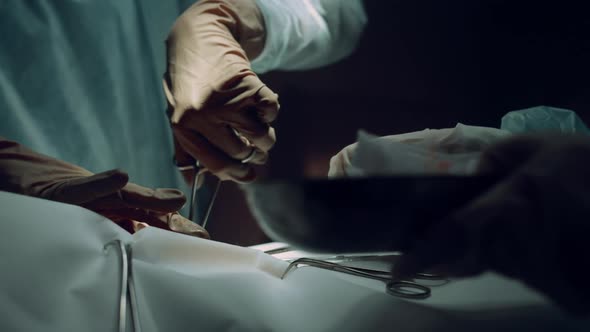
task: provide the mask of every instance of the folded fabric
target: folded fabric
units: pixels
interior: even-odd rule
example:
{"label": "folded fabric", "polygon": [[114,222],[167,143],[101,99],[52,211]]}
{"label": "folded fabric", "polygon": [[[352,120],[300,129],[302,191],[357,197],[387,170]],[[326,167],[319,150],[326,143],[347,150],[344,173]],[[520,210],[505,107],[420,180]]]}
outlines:
{"label": "folded fabric", "polygon": [[79,207],[8,193],[0,192],[0,261],[2,265],[0,311],[5,313],[0,321],[0,330],[36,330],[53,331],[82,330],[111,331],[117,328],[119,316],[122,268],[122,256],[116,247],[107,245],[119,239],[126,247],[135,292],[128,294],[127,313],[128,332],[132,330],[132,316],[136,317],[143,331],[180,331],[197,329],[203,331],[382,331],[384,327],[404,331],[451,329],[458,331],[536,330],[541,331],[587,331],[588,323],[570,320],[538,294],[513,281],[494,275],[486,275],[433,288],[431,298],[424,301],[408,301],[385,294],[383,282],[354,277],[335,272],[300,266],[283,280],[279,276],[287,266],[285,262],[256,250],[201,239],[153,228],[147,228],[131,236],[108,220],[94,213]]}

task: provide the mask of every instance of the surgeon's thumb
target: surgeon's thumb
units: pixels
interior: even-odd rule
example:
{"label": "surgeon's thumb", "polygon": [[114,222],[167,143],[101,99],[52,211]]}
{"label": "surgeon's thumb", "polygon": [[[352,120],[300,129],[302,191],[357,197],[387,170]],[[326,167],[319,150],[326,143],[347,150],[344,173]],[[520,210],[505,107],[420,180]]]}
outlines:
{"label": "surgeon's thumb", "polygon": [[280,109],[279,98],[278,94],[275,93],[269,88],[264,84],[257,92],[256,97],[256,108],[258,113],[258,117],[265,123],[270,123],[274,121],[277,117]]}

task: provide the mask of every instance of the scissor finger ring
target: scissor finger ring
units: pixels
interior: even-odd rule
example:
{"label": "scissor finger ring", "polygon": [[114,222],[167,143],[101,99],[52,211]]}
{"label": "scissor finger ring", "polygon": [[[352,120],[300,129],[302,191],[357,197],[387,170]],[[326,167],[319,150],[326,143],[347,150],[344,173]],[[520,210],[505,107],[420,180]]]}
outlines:
{"label": "scissor finger ring", "polygon": [[398,280],[387,282],[386,289],[387,293],[400,297],[404,298],[413,299],[425,299],[431,296],[431,291],[429,287],[410,281]]}
{"label": "scissor finger ring", "polygon": [[254,159],[256,155],[256,148],[252,147],[251,150],[250,154],[245,158],[241,160],[241,163],[245,164],[248,163]]}

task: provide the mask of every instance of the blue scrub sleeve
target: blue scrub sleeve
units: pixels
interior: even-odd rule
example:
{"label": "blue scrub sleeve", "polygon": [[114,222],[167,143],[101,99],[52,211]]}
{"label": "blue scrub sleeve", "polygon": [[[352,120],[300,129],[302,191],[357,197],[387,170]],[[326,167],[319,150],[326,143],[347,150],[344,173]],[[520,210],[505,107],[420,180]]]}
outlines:
{"label": "blue scrub sleeve", "polygon": [[256,0],[264,18],[266,29],[266,37],[265,46],[261,54],[251,62],[254,72],[263,73],[274,70],[302,70],[316,68],[333,63],[351,54],[355,48],[367,22],[366,14],[361,0]]}

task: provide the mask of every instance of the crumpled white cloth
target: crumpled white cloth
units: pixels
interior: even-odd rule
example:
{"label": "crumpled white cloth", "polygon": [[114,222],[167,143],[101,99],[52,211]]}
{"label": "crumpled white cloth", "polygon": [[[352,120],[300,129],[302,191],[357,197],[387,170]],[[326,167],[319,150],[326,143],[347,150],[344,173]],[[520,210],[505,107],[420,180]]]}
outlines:
{"label": "crumpled white cloth", "polygon": [[354,176],[376,176],[422,174],[444,174],[465,175],[472,174],[476,169],[481,153],[484,149],[500,139],[510,135],[508,131],[494,128],[464,125],[459,122],[454,128],[436,129],[427,129],[420,131],[402,134],[379,137],[371,135],[363,131],[358,132],[358,142],[347,146],[330,160],[329,177]]}
{"label": "crumpled white cloth", "polygon": [[[107,219],[78,207],[23,196],[0,192],[0,331],[113,331],[117,329],[121,275],[121,255],[114,247],[105,249],[105,244],[117,239],[130,246],[131,266],[137,303],[134,309],[138,316],[142,331],[380,331],[387,329],[398,331],[419,331],[435,329],[461,331],[518,331],[534,329],[538,331],[587,331],[588,325],[568,318],[537,294],[517,283],[494,275],[452,283],[433,289],[433,296],[425,301],[407,301],[385,294],[383,283],[348,276],[334,272],[303,267],[290,272],[284,280],[278,278],[288,264],[256,250],[196,238],[152,228],[147,228],[131,236]],[[127,315],[128,331],[131,331],[132,310]]]}

